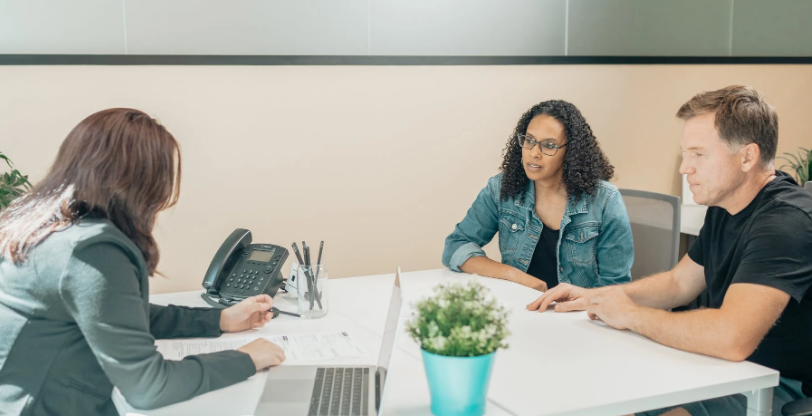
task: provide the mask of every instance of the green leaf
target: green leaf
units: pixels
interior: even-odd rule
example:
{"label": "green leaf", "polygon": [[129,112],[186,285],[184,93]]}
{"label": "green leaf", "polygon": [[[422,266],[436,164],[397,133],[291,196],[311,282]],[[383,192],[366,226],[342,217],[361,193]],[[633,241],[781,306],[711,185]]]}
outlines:
{"label": "green leaf", "polygon": [[812,179],[812,150],[802,147],[795,153],[784,152],[783,154],[789,157],[777,156],[776,159],[781,159],[788,162],[779,167],[779,169],[794,172],[795,177],[801,185]]}
{"label": "green leaf", "polygon": [[32,186],[27,176],[22,175],[20,171],[15,168],[13,163],[7,156],[0,152],[0,159],[6,162],[10,169],[10,172],[4,172],[0,177],[0,210],[5,208],[15,199],[21,196],[30,190]]}
{"label": "green leaf", "polygon": [[[790,163],[793,167],[794,168],[802,163],[800,161],[795,154],[787,153],[783,153],[791,157],[795,161],[790,161]],[[790,160],[788,159],[787,159],[788,161]]]}
{"label": "green leaf", "polygon": [[[806,181],[810,181],[808,180],[812,179],[812,157],[811,157],[808,164],[807,169],[807,176]],[[803,185],[802,183],[801,185]]]}
{"label": "green leaf", "polygon": [[507,348],[507,344],[502,341],[510,334],[507,328],[507,311],[490,296],[486,287],[475,281],[464,284],[442,284],[435,288],[435,296],[419,301],[415,306],[417,314],[407,325],[407,331],[423,349],[429,352],[446,356],[478,356],[492,353],[500,348]]}

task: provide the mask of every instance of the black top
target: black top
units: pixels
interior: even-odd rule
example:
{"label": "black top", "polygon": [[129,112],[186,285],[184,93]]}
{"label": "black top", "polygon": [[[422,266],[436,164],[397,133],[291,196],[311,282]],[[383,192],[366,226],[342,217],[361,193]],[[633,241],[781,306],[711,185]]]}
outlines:
{"label": "black top", "polygon": [[791,299],[776,324],[768,333],[748,360],[777,370],[785,377],[812,383],[812,265],[812,196],[797,184],[793,179],[782,172],[778,172],[779,176],[764,187],[744,210],[732,216],[721,207],[710,207],[699,235],[687,254],[692,260],[704,268],[710,307],[720,308],[729,285],[740,283],[758,284],[778,289],[790,295]]}
{"label": "black top", "polygon": [[556,230],[544,225],[539,239],[537,243],[530,263],[528,267],[527,273],[537,278],[546,282],[548,290],[554,287],[558,284],[556,249],[558,243],[559,233],[560,230]]}

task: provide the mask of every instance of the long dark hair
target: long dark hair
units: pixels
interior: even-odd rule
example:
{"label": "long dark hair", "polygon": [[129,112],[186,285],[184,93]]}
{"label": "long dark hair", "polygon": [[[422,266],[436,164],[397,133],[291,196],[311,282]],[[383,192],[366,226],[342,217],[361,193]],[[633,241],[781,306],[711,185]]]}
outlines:
{"label": "long dark hair", "polygon": [[578,201],[583,194],[594,195],[597,180],[610,180],[614,174],[614,168],[602,152],[590,127],[579,110],[571,103],[559,100],[550,100],[535,105],[521,116],[503,151],[503,161],[501,167],[503,173],[500,200],[522,197],[530,180],[525,173],[522,163],[522,149],[518,136],[520,134],[526,134],[529,123],[536,116],[547,115],[556,119],[564,126],[567,142],[563,166],[563,182],[569,197]]}
{"label": "long dark hair", "polygon": [[11,260],[18,264],[24,261],[28,252],[53,233],[66,228],[89,213],[107,218],[139,248],[146,262],[150,276],[154,273],[160,256],[152,231],[158,213],[176,203],[180,192],[181,167],[179,145],[172,135],[158,122],[143,112],[131,109],[115,108],[98,112],[81,121],[66,137],[47,175],[28,193],[15,200],[0,216],[0,257]]}

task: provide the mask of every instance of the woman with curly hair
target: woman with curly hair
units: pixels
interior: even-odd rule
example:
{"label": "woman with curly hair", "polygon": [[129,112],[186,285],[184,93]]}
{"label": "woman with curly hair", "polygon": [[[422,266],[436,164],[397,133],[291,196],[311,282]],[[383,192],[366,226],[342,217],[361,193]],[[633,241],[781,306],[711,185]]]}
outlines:
{"label": "woman with curly hair", "polygon": [[[501,173],[491,178],[476,199],[463,220],[446,239],[443,255],[443,264],[452,270],[509,280],[544,292],[562,282],[584,287],[595,287],[630,282],[633,259],[633,240],[627,212],[621,196],[615,186],[607,182],[614,174],[613,167],[602,152],[590,127],[578,109],[570,103],[552,99],[536,105],[522,115],[505,148]],[[492,240],[498,230],[502,263],[488,259],[482,248]]]}

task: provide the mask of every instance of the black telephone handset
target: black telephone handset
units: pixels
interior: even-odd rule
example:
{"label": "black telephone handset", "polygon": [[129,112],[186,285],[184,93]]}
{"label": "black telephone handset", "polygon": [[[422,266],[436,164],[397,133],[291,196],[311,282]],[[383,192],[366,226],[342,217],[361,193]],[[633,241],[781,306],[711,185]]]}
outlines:
{"label": "black telephone handset", "polygon": [[216,253],[204,277],[202,285],[207,292],[201,295],[207,303],[215,307],[224,308],[234,304],[248,297],[261,294],[267,294],[272,297],[276,295],[278,290],[283,284],[281,269],[288,256],[288,250],[282,247],[270,244],[251,244],[252,239],[251,232],[245,229],[236,229],[223,243]]}

